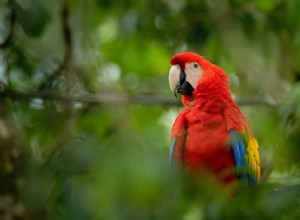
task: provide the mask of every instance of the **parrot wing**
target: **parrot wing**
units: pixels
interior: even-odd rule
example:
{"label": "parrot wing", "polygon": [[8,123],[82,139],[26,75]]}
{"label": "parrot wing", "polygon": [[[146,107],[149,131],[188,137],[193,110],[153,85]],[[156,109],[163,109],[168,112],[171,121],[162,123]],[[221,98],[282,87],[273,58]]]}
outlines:
{"label": "parrot wing", "polygon": [[177,118],[174,124],[172,129],[171,140],[170,155],[170,159],[171,165],[173,165],[175,161],[176,164],[182,164],[183,162],[184,152],[185,148],[186,134],[186,121],[184,115],[185,114],[180,114]]}
{"label": "parrot wing", "polygon": [[238,132],[233,129],[230,130],[230,135],[232,146],[234,158],[236,163],[238,177],[248,183],[254,184],[258,183],[260,179],[260,164],[258,148],[258,144],[256,140],[248,131]]}

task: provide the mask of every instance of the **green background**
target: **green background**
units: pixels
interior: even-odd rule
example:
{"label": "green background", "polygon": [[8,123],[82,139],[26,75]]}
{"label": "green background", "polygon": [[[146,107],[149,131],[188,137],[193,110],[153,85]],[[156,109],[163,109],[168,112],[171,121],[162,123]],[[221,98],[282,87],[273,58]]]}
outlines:
{"label": "green background", "polygon": [[[108,0],[0,0],[0,179],[0,219],[181,219],[185,220],[212,219],[299,219],[300,215],[300,165],[300,1],[296,0],[147,0],[142,1],[134,0],[114,1]],[[187,50],[197,52],[224,69],[229,76],[232,93],[240,105],[260,144],[263,184],[255,187],[240,186],[240,193],[229,197],[207,177],[190,183],[170,169],[169,158],[170,129],[181,108],[169,89],[168,81],[169,61],[173,54]],[[155,100],[150,104],[146,104],[147,100]]]}

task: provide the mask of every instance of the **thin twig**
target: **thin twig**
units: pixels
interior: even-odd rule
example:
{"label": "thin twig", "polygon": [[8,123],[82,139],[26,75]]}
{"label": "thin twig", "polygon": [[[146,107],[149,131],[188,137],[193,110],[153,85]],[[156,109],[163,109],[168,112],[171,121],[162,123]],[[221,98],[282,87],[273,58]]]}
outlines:
{"label": "thin twig", "polygon": [[[90,94],[78,96],[76,95],[72,95],[48,93],[31,93],[9,90],[5,90],[0,92],[0,96],[10,98],[16,100],[26,101],[34,99],[51,100],[59,101],[64,102],[73,102],[92,103],[101,104],[99,103],[118,104],[141,104],[150,105],[173,106],[182,106],[182,103],[178,99],[153,95],[139,95],[122,93],[110,94],[98,94],[96,95]],[[256,105],[260,105],[264,106],[275,107],[279,105],[275,102],[267,99],[249,98],[246,97],[242,98],[237,98],[236,101],[239,106]]]}

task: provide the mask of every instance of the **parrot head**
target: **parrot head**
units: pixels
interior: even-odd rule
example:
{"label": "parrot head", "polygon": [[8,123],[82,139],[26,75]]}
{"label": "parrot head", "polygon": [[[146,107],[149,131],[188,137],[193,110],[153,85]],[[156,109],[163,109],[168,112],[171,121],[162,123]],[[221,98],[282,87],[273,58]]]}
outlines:
{"label": "parrot head", "polygon": [[[171,67],[169,73],[169,83],[171,91],[175,94],[179,93],[186,96],[192,96],[194,91],[198,87],[199,83],[210,76],[216,75],[213,72],[223,74],[222,70],[218,67],[205,59],[201,56],[196,53],[192,52],[184,52],[175,55],[170,59]],[[225,77],[227,76],[222,76]]]}

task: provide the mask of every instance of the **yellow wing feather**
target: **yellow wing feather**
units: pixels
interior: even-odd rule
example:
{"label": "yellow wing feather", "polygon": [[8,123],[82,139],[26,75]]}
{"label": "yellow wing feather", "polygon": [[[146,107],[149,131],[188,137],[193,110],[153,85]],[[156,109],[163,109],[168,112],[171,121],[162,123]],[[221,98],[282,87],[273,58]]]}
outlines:
{"label": "yellow wing feather", "polygon": [[252,136],[248,137],[248,144],[246,150],[247,150],[246,159],[249,165],[249,167],[252,173],[255,177],[258,183],[260,180],[260,160],[258,148],[258,143],[256,139]]}

